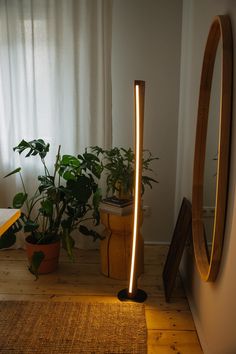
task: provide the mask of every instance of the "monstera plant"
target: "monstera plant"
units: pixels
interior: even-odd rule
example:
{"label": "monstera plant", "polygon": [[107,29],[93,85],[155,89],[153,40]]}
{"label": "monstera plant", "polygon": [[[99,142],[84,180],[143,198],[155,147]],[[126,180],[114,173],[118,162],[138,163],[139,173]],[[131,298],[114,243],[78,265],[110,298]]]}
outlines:
{"label": "monstera plant", "polygon": [[[12,149],[20,154],[26,153],[25,158],[39,158],[42,165],[42,172],[39,176],[32,177],[32,181],[36,188],[33,194],[29,196],[28,187],[24,180],[22,169],[19,167],[4,177],[9,177],[14,174],[18,174],[21,180],[22,189],[13,197],[12,208],[22,208],[21,216],[3,236],[0,241],[0,248],[5,248],[10,246],[16,241],[16,234],[20,231],[24,231],[27,236],[26,240],[28,244],[36,246],[36,252],[31,252],[30,259],[30,269],[36,276],[42,267],[43,262],[48,262],[42,247],[44,245],[61,244],[65,248],[69,257],[73,259],[73,249],[75,242],[73,235],[76,229],[86,236],[91,235],[94,239],[101,238],[98,232],[86,226],[85,222],[88,220],[92,221],[95,226],[99,224],[99,213],[98,209],[101,196],[100,190],[97,183],[100,177],[102,169],[99,159],[96,155],[86,150],[83,154],[79,154],[78,156],[66,155],[61,156],[59,146],[52,172],[46,164],[46,158],[49,151],[50,145],[42,139],[27,141],[23,140]],[[42,274],[49,271],[41,270]]]}

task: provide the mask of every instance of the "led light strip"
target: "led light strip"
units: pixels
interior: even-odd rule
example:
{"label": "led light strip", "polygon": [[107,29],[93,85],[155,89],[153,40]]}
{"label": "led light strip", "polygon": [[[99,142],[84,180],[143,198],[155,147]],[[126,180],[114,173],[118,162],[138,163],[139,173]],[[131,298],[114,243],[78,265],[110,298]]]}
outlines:
{"label": "led light strip", "polygon": [[[138,248],[142,246],[142,240],[138,240],[141,236],[139,230],[141,224],[140,219],[141,215],[140,211],[141,205],[141,194],[142,172],[143,131],[144,119],[144,103],[145,85],[145,81],[135,80],[134,83],[134,120],[135,124],[134,135],[135,142],[134,147],[135,155],[134,174],[135,172],[134,181],[134,201],[133,224],[133,230],[131,238],[132,245],[131,250],[130,275],[129,280],[129,284],[128,288],[123,289],[118,292],[117,296],[120,301],[132,301],[141,303],[147,299],[147,295],[145,291],[138,288],[138,272],[140,273],[137,265],[143,264],[137,262],[138,258],[137,257],[141,256],[141,249]],[[140,260],[141,263],[144,260]]]}
{"label": "led light strip", "polygon": [[140,87],[136,83],[135,88],[135,103],[136,111],[135,109],[136,114],[135,135],[135,185],[134,192],[135,190],[134,207],[133,233],[132,252],[130,277],[129,286],[129,291],[128,289],[129,294],[132,294],[134,290],[134,275],[136,256],[136,252],[137,236],[139,231],[138,228],[139,222],[138,222],[140,203],[139,204],[140,198],[140,175],[141,171],[140,166],[140,108],[139,93]]}

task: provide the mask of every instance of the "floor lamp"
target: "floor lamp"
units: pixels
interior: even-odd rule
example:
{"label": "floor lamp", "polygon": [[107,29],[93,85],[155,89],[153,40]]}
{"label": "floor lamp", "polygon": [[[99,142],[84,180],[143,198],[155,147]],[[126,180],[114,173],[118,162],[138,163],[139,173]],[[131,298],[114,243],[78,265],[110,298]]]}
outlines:
{"label": "floor lamp", "polygon": [[140,234],[139,232],[140,228],[141,212],[141,190],[142,168],[143,140],[144,114],[144,106],[145,86],[145,82],[140,80],[134,80],[134,102],[135,112],[134,116],[135,124],[135,170],[134,193],[134,215],[133,222],[132,245],[131,260],[129,285],[127,289],[123,289],[118,293],[118,297],[120,301],[126,301],[143,302],[147,299],[147,295],[142,289],[138,289],[137,278],[138,278],[136,268],[136,258],[138,254],[137,249],[138,244],[137,240]]}

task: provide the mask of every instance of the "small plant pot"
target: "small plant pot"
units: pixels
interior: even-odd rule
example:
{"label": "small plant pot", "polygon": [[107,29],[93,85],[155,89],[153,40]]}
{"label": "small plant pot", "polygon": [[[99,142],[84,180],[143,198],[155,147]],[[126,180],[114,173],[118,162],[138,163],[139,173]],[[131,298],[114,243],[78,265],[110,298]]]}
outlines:
{"label": "small plant pot", "polygon": [[44,256],[45,256],[40,265],[38,270],[38,274],[45,274],[50,273],[56,270],[58,266],[58,263],[60,251],[60,241],[56,241],[56,242],[49,244],[34,244],[29,242],[29,238],[28,236],[25,240],[26,244],[26,251],[28,258],[30,264],[31,264],[31,260],[34,253],[39,251],[43,252]]}
{"label": "small plant pot", "polygon": [[115,186],[116,188],[116,189],[114,193],[115,197],[119,199],[125,199],[130,200],[132,197],[132,193],[129,191],[125,191],[125,190],[121,182],[116,182]]}

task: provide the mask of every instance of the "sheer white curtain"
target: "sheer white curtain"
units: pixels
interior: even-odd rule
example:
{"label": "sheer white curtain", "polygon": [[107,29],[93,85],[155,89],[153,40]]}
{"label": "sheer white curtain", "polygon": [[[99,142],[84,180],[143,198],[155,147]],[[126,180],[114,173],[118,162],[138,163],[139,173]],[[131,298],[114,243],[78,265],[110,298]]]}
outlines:
{"label": "sheer white curtain", "polygon": [[1,179],[6,173],[22,164],[29,175],[39,167],[25,161],[12,151],[12,147],[19,143],[21,139],[42,138],[51,143],[51,155],[53,160],[58,145],[62,144],[62,152],[76,154],[83,151],[86,146],[97,144],[104,146],[109,146],[111,142],[111,83],[110,66],[111,44],[111,0],[0,0],[0,207],[7,207],[10,203],[16,189],[19,185],[14,176],[10,179],[5,180]]}

